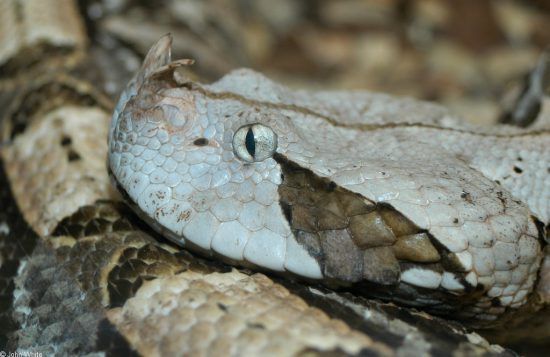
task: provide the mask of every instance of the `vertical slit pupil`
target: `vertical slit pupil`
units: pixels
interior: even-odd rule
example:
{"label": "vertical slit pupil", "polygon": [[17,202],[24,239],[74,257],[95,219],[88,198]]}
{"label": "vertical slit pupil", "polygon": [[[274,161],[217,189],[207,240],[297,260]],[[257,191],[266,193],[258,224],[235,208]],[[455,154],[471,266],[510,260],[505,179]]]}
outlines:
{"label": "vertical slit pupil", "polygon": [[249,128],[245,139],[245,145],[248,152],[252,157],[255,157],[255,139],[254,134],[251,128]]}

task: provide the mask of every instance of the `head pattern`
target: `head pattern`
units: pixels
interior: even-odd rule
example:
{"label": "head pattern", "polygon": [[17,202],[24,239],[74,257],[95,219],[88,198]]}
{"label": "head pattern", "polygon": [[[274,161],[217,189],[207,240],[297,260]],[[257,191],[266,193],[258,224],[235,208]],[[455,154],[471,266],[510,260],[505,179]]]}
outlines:
{"label": "head pattern", "polygon": [[[247,70],[235,71],[209,87],[190,81],[179,69],[190,61],[170,61],[170,37],[165,36],[150,50],[141,69],[122,95],[114,112],[109,137],[109,168],[114,181],[144,219],[159,231],[180,245],[239,264],[250,265],[340,284],[365,284],[370,292],[446,311],[472,305],[467,316],[478,314],[480,309],[492,309],[486,316],[491,318],[503,312],[506,306],[520,306],[533,286],[540,257],[537,228],[527,209],[504,192],[495,193],[494,183],[448,153],[436,153],[428,140],[415,142],[413,147],[405,143],[414,128],[394,128],[391,134],[354,122],[353,114],[339,122],[330,119],[338,105],[325,105],[322,93],[314,98],[317,112],[295,103],[314,100],[300,92],[290,92],[260,75]],[[336,93],[330,95],[325,102],[341,100]],[[497,306],[492,306],[494,298],[500,299]]]}

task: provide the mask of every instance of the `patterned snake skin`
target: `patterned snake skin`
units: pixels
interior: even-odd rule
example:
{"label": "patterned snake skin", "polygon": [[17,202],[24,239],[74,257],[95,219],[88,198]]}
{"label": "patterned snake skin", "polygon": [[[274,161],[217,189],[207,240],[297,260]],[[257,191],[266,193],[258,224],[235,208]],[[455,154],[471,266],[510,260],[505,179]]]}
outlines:
{"label": "patterned snake skin", "polygon": [[[184,60],[169,65],[169,38],[163,38],[149,54],[141,71],[123,94],[112,121],[113,103],[99,91],[98,62],[87,48],[87,40],[77,8],[71,0],[0,0],[0,299],[0,351],[68,355],[307,355],[457,355],[516,355],[512,351],[489,342],[460,323],[365,296],[411,304],[479,326],[506,325],[506,331],[496,330],[493,340],[511,343],[525,337],[543,345],[548,334],[549,259],[544,260],[544,224],[548,225],[548,105],[530,130],[477,128],[464,125],[439,106],[371,93],[311,93],[291,91],[252,71],[235,71],[210,86],[186,80]],[[143,174],[149,180],[139,188],[131,179]],[[113,178],[129,204],[125,203],[110,183]],[[168,209],[180,204],[177,218]],[[173,152],[163,144],[168,133]],[[111,179],[105,165],[109,156]]]}
{"label": "patterned snake skin", "polygon": [[541,266],[545,227],[550,217],[550,138],[548,129],[479,128],[464,124],[440,108],[408,100],[367,93],[292,91],[250,70],[237,70],[208,86],[189,81],[179,70],[189,62],[170,60],[170,37],[164,37],[151,49],[142,68],[120,98],[113,116],[109,138],[109,166],[115,181],[141,217],[161,233],[183,246],[235,264],[262,268],[326,282],[330,286],[351,286],[367,293],[482,323],[516,311],[530,301]]}

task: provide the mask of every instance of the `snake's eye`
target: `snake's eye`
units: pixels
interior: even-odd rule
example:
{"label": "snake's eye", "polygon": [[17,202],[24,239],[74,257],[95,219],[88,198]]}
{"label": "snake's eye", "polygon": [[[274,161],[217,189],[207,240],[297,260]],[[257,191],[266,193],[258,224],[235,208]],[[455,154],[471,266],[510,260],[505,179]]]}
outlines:
{"label": "snake's eye", "polygon": [[242,160],[249,163],[253,162],[262,161],[272,156],[277,147],[277,136],[272,129],[264,125],[256,123],[242,126],[235,132],[233,139],[233,149],[237,157]]}

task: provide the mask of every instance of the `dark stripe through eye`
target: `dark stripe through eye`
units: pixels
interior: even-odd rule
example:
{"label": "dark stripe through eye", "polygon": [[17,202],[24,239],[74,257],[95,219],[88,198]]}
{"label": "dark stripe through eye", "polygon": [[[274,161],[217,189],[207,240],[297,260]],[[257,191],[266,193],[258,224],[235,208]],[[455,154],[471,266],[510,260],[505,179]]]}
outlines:
{"label": "dark stripe through eye", "polygon": [[248,152],[252,157],[255,157],[255,139],[253,131],[251,128],[249,128],[246,135],[245,141],[245,145]]}

